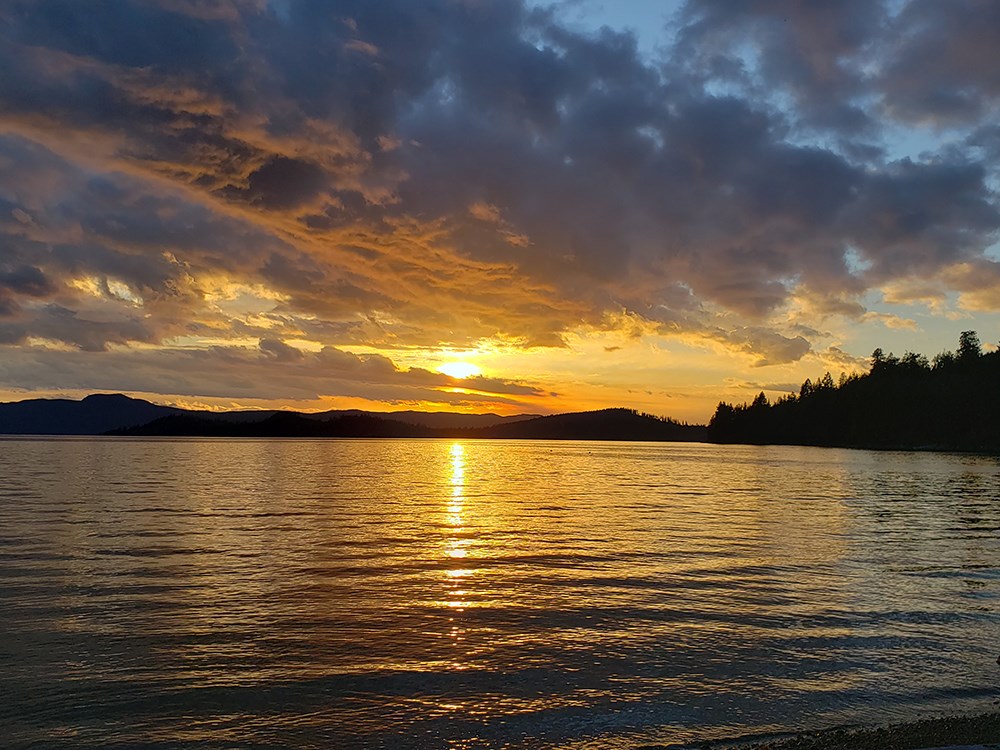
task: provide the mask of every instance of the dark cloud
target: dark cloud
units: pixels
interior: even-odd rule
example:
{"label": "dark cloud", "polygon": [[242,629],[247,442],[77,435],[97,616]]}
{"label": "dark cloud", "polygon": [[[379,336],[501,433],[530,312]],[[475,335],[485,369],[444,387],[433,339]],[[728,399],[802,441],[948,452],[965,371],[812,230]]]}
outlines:
{"label": "dark cloud", "polygon": [[275,157],[250,174],[246,191],[246,198],[253,204],[268,208],[291,208],[302,204],[315,197],[326,183],[324,171],[315,164],[306,161],[291,159],[284,157]]}
{"label": "dark cloud", "polygon": [[870,113],[865,110],[862,100],[868,83],[864,67],[888,20],[884,3],[872,0],[838,0],[834,2],[813,3],[794,0],[688,0],[683,13],[683,23],[675,53],[675,60],[702,81],[720,81],[762,96],[779,91],[793,98],[797,115],[806,125],[833,129],[846,134],[862,133],[877,127]]}
{"label": "dark cloud", "polygon": [[300,361],[303,357],[302,351],[291,346],[278,339],[270,338],[265,338],[260,341],[259,346],[261,351],[279,361],[288,362]]}
{"label": "dark cloud", "polygon": [[1000,4],[978,0],[953,0],[945,4],[934,0],[909,0],[895,21],[890,40],[894,46],[885,66],[884,79],[881,83],[885,102],[892,116],[900,119],[943,125],[955,125],[976,120],[995,111],[1000,99],[1000,70],[995,64],[996,51],[1000,48]]}
{"label": "dark cloud", "polygon": [[112,344],[146,343],[156,341],[156,336],[139,315],[125,316],[111,321],[88,316],[56,304],[47,304],[28,313],[22,310],[12,319],[0,322],[0,344],[20,344],[31,336],[71,345],[84,351],[95,352],[107,351]]}
{"label": "dark cloud", "polygon": [[36,267],[27,265],[22,265],[9,270],[0,270],[0,288],[8,292],[33,297],[46,297],[54,291],[54,286],[41,270]]}
{"label": "dark cloud", "polygon": [[965,142],[968,147],[980,150],[986,157],[986,164],[995,172],[1000,166],[1000,125],[988,124],[980,127],[968,135]]}
{"label": "dark cloud", "polygon": [[85,5],[65,0],[48,0],[21,2],[16,1],[7,4],[4,14],[9,36],[21,42],[93,58],[116,65],[135,68],[153,67],[165,71],[203,70],[209,75],[211,66],[224,59],[234,59],[238,53],[222,21],[187,14],[179,4],[173,11],[156,3],[131,2],[127,0],[94,0]]}
{"label": "dark cloud", "polygon": [[845,224],[851,240],[874,264],[870,274],[876,282],[913,274],[930,275],[949,264],[979,255],[1000,225],[1000,213],[985,183],[986,173],[982,164],[940,162],[919,164],[906,160],[889,165],[879,173],[868,175],[862,186],[857,200],[845,213]]}
{"label": "dark cloud", "polygon": [[[748,96],[775,101],[773,94],[780,93],[795,101],[790,111],[799,124],[845,136],[874,135],[893,121],[941,126],[973,123],[995,111],[1000,95],[1000,74],[991,62],[1000,43],[1000,9],[995,3],[966,0],[944,3],[933,0],[908,0],[899,4],[876,0],[840,0],[816,4],[796,0],[690,0],[685,6],[673,63],[701,82],[738,89]],[[888,123],[879,119],[884,113],[892,119]]]}

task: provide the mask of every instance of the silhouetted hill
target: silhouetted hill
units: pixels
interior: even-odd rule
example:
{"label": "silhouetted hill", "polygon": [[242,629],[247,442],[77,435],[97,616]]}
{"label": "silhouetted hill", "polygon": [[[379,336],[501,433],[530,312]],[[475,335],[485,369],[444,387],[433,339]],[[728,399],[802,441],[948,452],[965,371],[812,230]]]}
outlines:
{"label": "silhouetted hill", "polygon": [[153,404],[147,401],[132,398],[119,394],[93,394],[80,401],[61,399],[36,399],[0,404],[0,434],[69,435],[101,434],[108,431],[147,423],[158,418],[182,412],[180,409]]}
{"label": "silhouetted hill", "polygon": [[565,414],[503,423],[477,429],[435,428],[362,414],[346,414],[326,419],[292,412],[278,412],[260,421],[236,423],[184,414],[162,417],[146,425],[115,431],[117,435],[142,436],[279,437],[308,437],[421,438],[426,437],[461,438],[552,439],[673,441],[700,441],[706,438],[706,427],[691,426],[625,409],[608,409],[600,411]]}
{"label": "silhouetted hill", "polygon": [[292,412],[277,412],[262,420],[231,422],[220,419],[185,414],[162,417],[144,425],[114,431],[110,434],[125,436],[191,436],[214,437],[323,437],[394,438],[430,437],[436,434],[429,428],[375,417],[364,414],[347,415],[325,419],[318,419],[310,415]]}
{"label": "silhouetted hill", "polygon": [[[261,423],[277,415],[292,413],[273,410],[245,410],[221,412],[199,411],[158,405],[119,394],[94,394],[79,401],[64,399],[36,399],[0,404],[0,434],[69,435],[96,435],[148,424],[162,417],[173,416],[220,423],[243,424]],[[505,417],[494,414],[452,414],[444,412],[405,411],[381,413],[356,410],[333,410],[319,413],[294,413],[304,420],[327,422],[348,418],[369,418],[437,429],[473,429],[530,419],[538,415],[521,415]],[[191,422],[174,422],[168,434],[210,434],[213,428]],[[218,427],[217,434],[244,434],[239,430],[230,431],[225,427]],[[345,430],[352,423],[361,431],[363,421],[342,422]],[[192,433],[185,432],[182,424],[189,424]],[[308,427],[301,424],[299,432],[308,433]]]}
{"label": "silhouetted hill", "polygon": [[871,371],[865,375],[843,376],[836,385],[828,372],[816,383],[806,380],[798,394],[791,394],[771,404],[762,392],[751,404],[733,405],[720,402],[709,426],[709,440],[721,443],[791,444],[888,449],[938,449],[1000,452],[1000,352],[984,354],[975,331],[966,331],[961,334],[959,351],[939,353],[932,362],[921,354],[907,353],[900,359],[877,348],[873,353]]}
{"label": "silhouetted hill", "polygon": [[468,434],[482,437],[516,439],[628,440],[645,441],[703,441],[707,439],[707,428],[699,425],[689,425],[623,408],[615,408],[588,412],[571,413],[541,417],[529,420],[495,426]]}
{"label": "silhouetted hill", "polygon": [[358,410],[332,410],[330,411],[304,415],[314,419],[328,419],[346,416],[366,415],[385,420],[389,420],[438,429],[475,429],[533,419],[540,416],[535,414],[524,414],[504,417],[493,413],[481,414],[472,414],[441,412],[404,411],[388,412],[370,412]]}
{"label": "silhouetted hill", "polygon": [[446,412],[427,412],[406,411],[402,412],[390,412],[384,417],[434,428],[455,429],[478,428],[491,427],[495,425],[511,424],[537,418],[538,414],[522,414],[510,416],[501,416],[493,413],[481,414],[453,414]]}

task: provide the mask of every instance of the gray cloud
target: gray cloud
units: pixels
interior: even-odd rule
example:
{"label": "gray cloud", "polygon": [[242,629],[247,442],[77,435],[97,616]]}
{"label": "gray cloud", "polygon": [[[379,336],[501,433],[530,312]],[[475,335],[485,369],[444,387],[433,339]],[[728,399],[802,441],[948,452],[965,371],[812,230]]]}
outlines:
{"label": "gray cloud", "polygon": [[845,225],[852,240],[875,265],[870,274],[877,282],[914,273],[930,275],[942,267],[980,254],[1000,225],[1000,213],[985,183],[986,173],[982,165],[974,163],[937,162],[918,164],[905,160],[889,165],[879,173],[868,177],[861,188],[858,201],[845,212]]}
{"label": "gray cloud", "polygon": [[10,292],[31,297],[45,297],[53,291],[54,286],[41,270],[36,267],[28,265],[21,265],[8,270],[0,270],[0,288]]}
{"label": "gray cloud", "polygon": [[823,129],[830,128],[849,136],[877,129],[877,123],[863,105],[869,82],[865,69],[889,19],[884,3],[871,0],[838,0],[834,2],[811,3],[794,0],[689,0],[683,12],[683,24],[674,58],[702,82],[720,81],[762,97],[775,90],[788,94],[795,101],[795,114],[806,125]]}
{"label": "gray cloud", "polygon": [[1000,98],[1000,71],[993,62],[1000,44],[1000,7],[996,3],[964,0],[942,3],[931,0],[909,0],[895,21],[889,41],[894,44],[891,57],[886,61],[884,78],[881,83],[885,102],[892,116],[902,119],[944,125],[957,125],[975,121],[995,110]]}

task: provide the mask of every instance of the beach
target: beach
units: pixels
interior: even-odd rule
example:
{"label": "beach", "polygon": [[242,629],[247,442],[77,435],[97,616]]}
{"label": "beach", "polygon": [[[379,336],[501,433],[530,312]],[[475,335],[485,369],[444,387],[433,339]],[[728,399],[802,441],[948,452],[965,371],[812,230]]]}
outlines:
{"label": "beach", "polygon": [[[977,750],[1000,747],[1000,712],[942,717],[871,727],[848,727],[777,737],[748,737],[735,740],[707,743],[688,747],[697,747],[701,750],[951,750]],[[667,750],[668,746],[647,746],[637,750]]]}

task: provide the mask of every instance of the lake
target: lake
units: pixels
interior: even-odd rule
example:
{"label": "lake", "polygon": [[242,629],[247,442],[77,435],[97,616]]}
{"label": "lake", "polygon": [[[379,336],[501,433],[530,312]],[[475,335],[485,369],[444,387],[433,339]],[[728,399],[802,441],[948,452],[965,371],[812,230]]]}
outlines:
{"label": "lake", "polygon": [[4,747],[143,748],[624,748],[993,709],[1000,694],[1000,463],[994,457],[809,448],[586,442],[395,440],[66,439],[0,439],[0,742]]}

